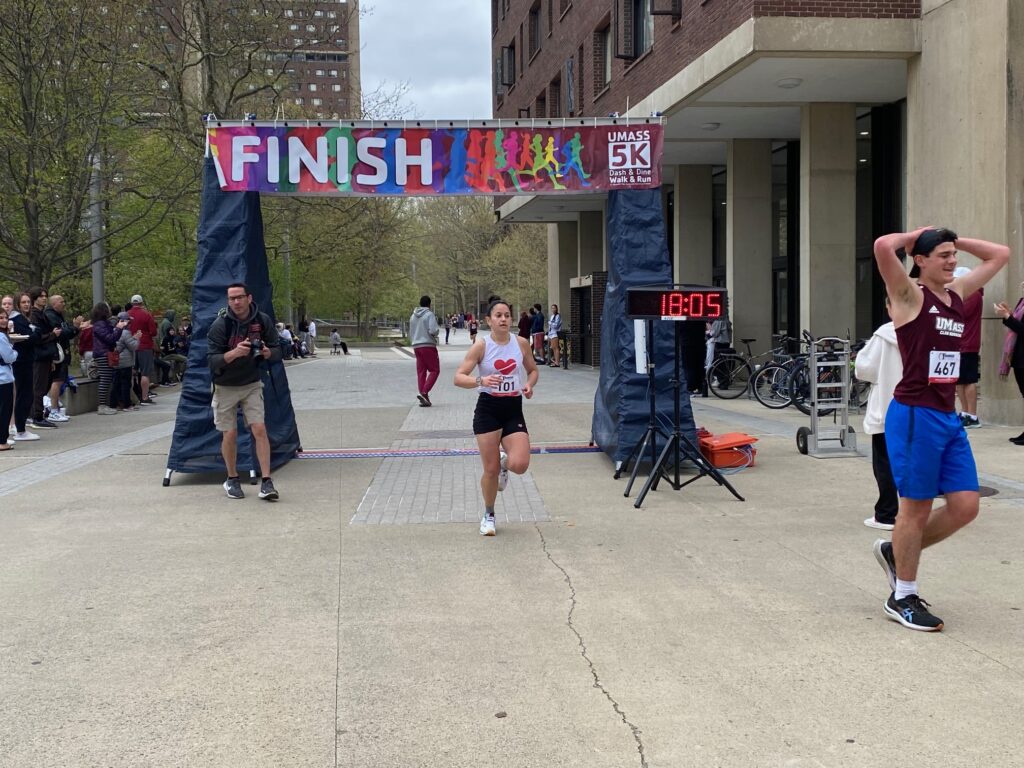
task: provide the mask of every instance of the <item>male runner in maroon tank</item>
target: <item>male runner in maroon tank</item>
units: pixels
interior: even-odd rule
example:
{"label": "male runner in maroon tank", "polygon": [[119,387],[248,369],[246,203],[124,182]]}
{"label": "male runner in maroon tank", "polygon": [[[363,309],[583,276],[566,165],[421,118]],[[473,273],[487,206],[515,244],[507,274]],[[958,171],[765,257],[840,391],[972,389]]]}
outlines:
{"label": "male runner in maroon tank", "polygon": [[[874,245],[875,258],[891,301],[890,313],[896,329],[904,371],[886,415],[886,442],[901,502],[891,542],[875,541],[874,553],[887,576],[892,592],[883,607],[887,616],[906,627],[923,631],[940,631],[944,622],[930,612],[928,604],[919,597],[916,579],[921,550],[947,538],[977,517],[979,506],[977,471],[965,430],[955,411],[955,388],[959,375],[961,338],[965,328],[964,300],[983,287],[1010,260],[1008,247],[982,240],[961,238],[948,229],[923,228],[907,233],[895,233],[878,238]],[[958,249],[977,257],[982,263],[967,275],[954,279]],[[916,282],[909,277],[896,251],[906,249],[921,272]],[[933,498],[945,495],[946,506],[932,510]]]}

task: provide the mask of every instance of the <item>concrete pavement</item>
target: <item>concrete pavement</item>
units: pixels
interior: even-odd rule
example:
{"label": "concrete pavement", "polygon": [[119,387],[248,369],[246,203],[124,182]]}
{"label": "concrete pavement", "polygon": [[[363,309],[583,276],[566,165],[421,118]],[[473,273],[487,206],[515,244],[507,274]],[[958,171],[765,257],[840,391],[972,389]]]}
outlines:
{"label": "concrete pavement", "polygon": [[[0,457],[0,766],[344,766],[460,768],[754,766],[1020,765],[1019,713],[1024,709],[1024,556],[1022,451],[1005,440],[1021,430],[989,426],[969,432],[984,483],[996,490],[972,526],[924,555],[921,592],[948,625],[938,636],[907,631],[882,616],[888,586],[870,551],[878,532],[862,526],[875,498],[868,459],[817,460],[797,454],[792,436],[807,417],[764,409],[753,401],[694,400],[697,422],[715,432],[743,430],[759,436],[757,466],[729,478],[748,500],[742,504],[706,477],[677,492],[663,485],[636,511],[604,454],[539,454],[503,497],[497,538],[478,536],[477,457],[295,460],[274,475],[281,501],[229,500],[213,476],[176,475],[170,489],[160,487],[176,399],[168,392],[150,409],[114,417],[86,416]],[[397,349],[375,348],[293,364],[287,369],[305,450],[471,446],[470,417],[474,395],[449,384],[469,340],[464,332],[441,351],[442,375],[429,410],[416,407],[414,361]],[[587,441],[597,372],[545,369],[526,414],[534,444]]]}

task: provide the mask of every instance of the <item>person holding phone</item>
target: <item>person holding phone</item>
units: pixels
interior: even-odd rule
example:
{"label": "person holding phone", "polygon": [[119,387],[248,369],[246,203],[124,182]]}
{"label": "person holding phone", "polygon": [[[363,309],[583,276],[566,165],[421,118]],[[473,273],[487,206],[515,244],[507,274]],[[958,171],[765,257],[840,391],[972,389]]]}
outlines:
{"label": "person holding phone", "polygon": [[280,497],[271,479],[271,451],[264,419],[263,383],[260,371],[261,362],[281,360],[280,338],[273,322],[267,314],[260,312],[245,283],[233,283],[227,287],[227,308],[213,321],[207,335],[208,347],[207,357],[214,385],[212,404],[215,426],[222,434],[222,453],[228,477],[223,486],[228,497],[234,499],[244,498],[237,471],[237,411],[240,406],[251,433],[261,474],[260,499],[275,501]]}

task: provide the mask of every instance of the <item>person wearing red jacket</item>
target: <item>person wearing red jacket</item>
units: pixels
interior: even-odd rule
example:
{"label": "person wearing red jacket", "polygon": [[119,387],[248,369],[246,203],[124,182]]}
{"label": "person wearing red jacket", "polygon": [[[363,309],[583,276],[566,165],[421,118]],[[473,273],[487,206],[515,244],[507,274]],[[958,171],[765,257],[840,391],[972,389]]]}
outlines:
{"label": "person wearing red jacket", "polygon": [[139,345],[136,355],[136,365],[140,374],[141,396],[140,403],[144,405],[154,405],[153,401],[149,394],[150,382],[153,375],[155,351],[155,338],[157,334],[157,327],[153,317],[144,307],[144,301],[142,295],[136,294],[131,297],[132,308],[128,310],[130,321],[129,331],[133,334],[140,332]]}

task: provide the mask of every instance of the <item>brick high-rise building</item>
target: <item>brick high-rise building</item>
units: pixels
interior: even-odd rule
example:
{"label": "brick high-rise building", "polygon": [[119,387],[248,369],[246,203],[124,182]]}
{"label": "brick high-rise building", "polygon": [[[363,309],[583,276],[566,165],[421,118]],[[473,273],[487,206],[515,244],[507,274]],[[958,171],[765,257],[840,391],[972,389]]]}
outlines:
{"label": "brick high-rise building", "polygon": [[[736,337],[755,337],[758,350],[768,349],[772,333],[867,336],[884,318],[882,285],[872,258],[872,242],[878,234],[931,223],[1009,245],[1016,254],[1024,250],[1019,191],[1024,184],[1024,118],[1015,89],[1024,76],[1024,4],[1013,0],[491,0],[495,118],[664,117],[662,195],[670,254],[676,281],[728,286]],[[607,265],[602,195],[543,196],[498,200],[498,216],[509,222],[549,222],[549,300],[569,307],[571,290],[582,291]],[[989,373],[982,407],[988,420],[1018,419],[1019,393],[993,375],[1004,334],[990,310],[983,324],[983,368]],[[991,284],[988,293],[1015,298],[1024,268],[1019,258]]]}
{"label": "brick high-rise building", "polygon": [[282,30],[282,49],[278,55],[289,56],[287,101],[303,108],[303,113],[321,118],[359,118],[361,114],[360,102],[359,29],[358,0],[292,0],[291,6],[284,11],[287,28]]}

